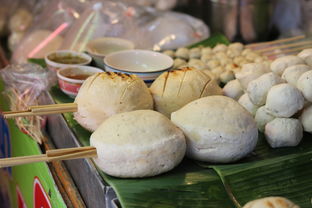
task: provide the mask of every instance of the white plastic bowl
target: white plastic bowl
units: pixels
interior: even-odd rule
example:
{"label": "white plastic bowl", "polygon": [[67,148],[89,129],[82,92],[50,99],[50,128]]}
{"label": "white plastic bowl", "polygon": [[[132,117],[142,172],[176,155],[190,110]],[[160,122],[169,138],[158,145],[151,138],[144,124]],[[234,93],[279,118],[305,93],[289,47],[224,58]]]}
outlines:
{"label": "white plastic bowl", "polygon": [[[54,71],[58,71],[59,69],[66,68],[70,66],[76,66],[89,65],[92,60],[92,58],[88,55],[84,53],[68,50],[57,50],[59,51],[54,51],[50,53],[45,56],[45,61],[49,69]],[[51,60],[51,56],[54,56],[52,55],[63,56],[68,56],[68,55],[81,57],[81,58],[85,59],[85,61],[80,63],[72,64],[67,64],[61,63]]]}
{"label": "white plastic bowl", "polygon": [[[73,98],[77,95],[80,88],[83,83],[87,77],[92,75],[96,73],[99,73],[104,71],[100,69],[95,67],[85,66],[72,66],[70,67],[64,68],[57,71],[58,83],[60,88],[64,93]],[[86,77],[85,79],[72,78],[74,77],[72,76],[76,76],[78,75],[85,75]]]}
{"label": "white plastic bowl", "polygon": [[119,72],[129,74],[134,74],[143,79],[146,83],[150,83],[154,81],[160,74],[171,69],[173,65],[173,59],[167,55],[157,52],[146,50],[141,50],[135,49],[137,50],[128,50],[112,53],[104,58],[105,71]]}

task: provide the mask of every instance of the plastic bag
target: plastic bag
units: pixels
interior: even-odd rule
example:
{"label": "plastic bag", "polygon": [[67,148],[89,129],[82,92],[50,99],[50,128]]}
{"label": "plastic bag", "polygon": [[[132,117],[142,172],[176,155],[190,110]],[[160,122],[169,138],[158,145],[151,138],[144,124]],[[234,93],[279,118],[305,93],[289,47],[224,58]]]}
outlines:
{"label": "plastic bag", "polygon": [[[42,93],[49,90],[49,89],[55,82],[55,75],[49,70],[43,68],[36,64],[23,64],[21,65],[10,65],[1,70],[0,74],[5,84],[5,89],[4,94],[9,97],[10,103],[10,107],[12,111],[16,111],[27,110],[28,106],[37,105],[39,104],[39,98]],[[31,136],[36,141],[41,144],[42,140],[44,136],[41,130],[41,128],[45,120],[44,117],[38,116],[32,116],[28,117],[18,117],[14,119],[17,125],[22,131]]]}
{"label": "plastic bag", "polygon": [[64,1],[60,0],[52,0],[54,1],[49,1],[44,4],[39,5],[40,8],[45,7],[38,16],[34,16],[34,20],[32,26],[27,32],[18,46],[14,49],[12,58],[11,59],[11,63],[26,63],[28,58],[44,58],[45,55],[50,52],[59,49],[63,43],[64,38],[69,29],[75,20],[79,18],[81,13],[89,2],[90,1],[68,0]]}
{"label": "plastic bag", "polygon": [[1,70],[0,74],[4,82],[7,89],[12,88],[22,97],[27,94],[28,98],[27,99],[28,105],[32,105],[39,96],[43,91],[46,91],[55,83],[56,79],[55,73],[51,71],[36,64],[32,64],[28,64],[16,65],[10,65]]}
{"label": "plastic bag", "polygon": [[62,45],[62,49],[69,49],[83,51],[88,41],[101,37],[118,37],[130,40],[134,42],[136,48],[159,50],[174,49],[194,43],[209,37],[209,31],[207,26],[202,21],[187,15],[174,12],[162,12],[149,7],[142,7],[135,4],[126,3],[122,1],[98,1],[87,8],[78,21],[76,21],[64,41],[65,44]]}
{"label": "plastic bag", "polygon": [[12,63],[26,63],[28,58],[43,58],[49,52],[60,49],[69,49],[77,51],[84,51],[88,42],[93,39],[101,37],[118,37],[130,40],[134,42],[136,48],[157,50],[174,49],[192,44],[208,37],[209,33],[208,27],[201,21],[188,15],[171,12],[162,12],[149,7],[144,7],[124,1],[94,0],[87,1],[69,0],[65,1],[58,0],[54,1],[50,1],[39,17],[35,17],[34,23],[14,52],[12,59]]}

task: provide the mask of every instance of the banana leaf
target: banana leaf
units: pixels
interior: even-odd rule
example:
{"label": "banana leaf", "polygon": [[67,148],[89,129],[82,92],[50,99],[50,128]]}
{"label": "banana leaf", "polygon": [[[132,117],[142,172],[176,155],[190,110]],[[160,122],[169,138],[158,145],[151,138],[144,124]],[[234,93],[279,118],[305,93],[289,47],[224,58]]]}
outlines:
{"label": "banana leaf", "polygon": [[[121,207],[212,207],[219,208],[236,207],[240,208],[247,202],[259,198],[269,196],[283,196],[288,198],[304,208],[312,207],[311,201],[312,197],[312,142],[311,135],[305,134],[303,141],[296,147],[272,149],[266,142],[261,133],[255,151],[246,158],[235,163],[222,165],[197,162],[186,159],[175,169],[165,174],[154,177],[142,179],[120,179],[109,176],[99,170],[99,173],[108,184],[113,187],[121,203]],[[65,113],[64,117],[82,145],[89,145],[89,140],[90,132],[82,128],[73,118],[72,113]],[[223,35],[217,35],[189,47],[195,47],[200,45],[213,47],[217,43],[229,43]],[[74,102],[68,97],[56,87],[49,92],[57,103],[61,103]]]}
{"label": "banana leaf", "polygon": [[[234,204],[227,195],[220,178],[212,169],[206,169],[199,166],[189,159],[184,159],[178,167],[167,173],[153,177],[141,179],[122,179],[109,176],[99,170],[100,174],[107,183],[114,188],[122,207],[130,207],[137,208],[144,207],[153,208],[162,207],[166,208],[177,207],[201,207],[214,208],[218,207],[227,208],[233,208]],[[63,113],[64,117],[70,127],[80,143],[84,146],[88,146],[91,133],[86,130],[75,121],[72,113]],[[50,92],[56,103],[68,103],[73,102],[73,100],[61,92],[58,87],[53,87]]]}
{"label": "banana leaf", "polygon": [[218,44],[223,44],[228,45],[230,43],[228,39],[223,35],[219,33],[217,33],[210,36],[210,37],[206,39],[196,43],[189,46],[188,47],[188,48],[192,48],[202,46],[206,47],[210,46],[208,47],[213,47],[217,45]]}
{"label": "banana leaf", "polygon": [[311,178],[312,170],[312,142],[311,135],[305,134],[303,139],[299,145],[295,147],[280,148],[274,149],[269,146],[265,140],[263,134],[260,134],[258,143],[255,151],[246,158],[234,164],[220,165],[198,162],[199,165],[205,168],[213,168],[218,174],[222,180],[227,192],[237,207],[240,207],[249,201],[259,198],[270,196],[282,196],[291,200],[303,208],[308,207],[312,207],[312,176]]}

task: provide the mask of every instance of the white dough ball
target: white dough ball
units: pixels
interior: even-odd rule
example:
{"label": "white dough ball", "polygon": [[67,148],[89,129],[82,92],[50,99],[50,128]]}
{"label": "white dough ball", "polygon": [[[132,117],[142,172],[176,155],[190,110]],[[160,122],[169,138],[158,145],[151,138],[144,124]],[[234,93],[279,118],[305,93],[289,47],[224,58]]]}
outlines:
{"label": "white dough ball", "polygon": [[225,52],[221,51],[219,53],[218,51],[215,55],[216,59],[220,60],[225,59],[227,59],[228,58]]}
{"label": "white dough ball", "polygon": [[139,110],[118,114],[111,117],[101,124],[99,128],[90,136],[90,145],[96,147],[98,157],[94,159],[95,163],[106,173],[113,176],[124,178],[130,178],[154,176],[170,170],[179,164],[185,155],[186,145],[185,138],[182,131],[173,124],[168,118],[157,112],[150,110]]}
{"label": "white dough ball", "polygon": [[304,60],[296,56],[292,55],[287,55],[289,56],[285,56],[278,58],[271,63],[271,70],[275,73],[281,76],[286,68],[293,65],[303,64],[305,63]]}
{"label": "white dough ball", "polygon": [[253,115],[255,115],[258,108],[259,107],[255,105],[251,102],[249,97],[247,93],[244,94],[239,98],[238,103],[242,105],[247,111]]}
{"label": "white dough ball", "polygon": [[259,77],[267,72],[266,66],[261,63],[251,63],[243,65],[243,66],[240,72],[236,73],[235,76],[240,82],[243,88],[243,89],[247,89],[249,82]]}
{"label": "white dough ball", "polygon": [[247,48],[243,50],[241,55],[244,56],[248,55],[248,54],[253,52],[251,49]]}
{"label": "white dough ball", "polygon": [[237,79],[229,81],[224,87],[223,90],[223,94],[228,97],[233,98],[231,99],[238,100],[244,93],[243,88],[242,88],[240,83]]}
{"label": "white dough ball", "polygon": [[228,47],[228,49],[233,50],[239,51],[242,52],[244,48],[244,45],[243,44],[239,42],[234,42],[236,43],[231,43]]}
{"label": "white dough ball", "polygon": [[271,89],[271,87],[277,84],[284,82],[280,77],[272,72],[270,72],[262,75],[256,79],[251,81],[248,85],[247,90],[248,95],[252,103],[258,106],[261,106],[265,104],[267,95],[269,90]]}
{"label": "white dough ball", "polygon": [[201,50],[202,56],[207,55],[212,55],[213,53],[211,48],[209,47],[205,47]]}
{"label": "white dough ball", "polygon": [[189,58],[192,59],[199,59],[201,56],[201,49],[199,48],[193,48],[189,50]]}
{"label": "white dough ball", "polygon": [[209,60],[206,64],[210,69],[212,69],[220,65],[220,62],[219,61],[215,59],[213,59]]}
{"label": "white dough ball", "polygon": [[111,116],[119,113],[144,109],[153,109],[153,99],[151,94],[145,83],[135,75],[129,75],[120,73],[104,72],[91,76],[85,80],[78,93],[75,99],[75,102],[78,106],[78,111],[74,113],[74,117],[80,125],[89,130],[93,131],[98,128],[101,123]]}
{"label": "white dough ball", "polygon": [[198,59],[193,59],[193,58],[189,60],[188,65],[190,67],[191,67],[201,70],[206,69],[207,67],[205,63]]}
{"label": "white dough ball", "polygon": [[163,53],[171,57],[172,58],[176,57],[175,56],[175,52],[172,50],[165,50]]}
{"label": "white dough ball", "polygon": [[300,122],[301,120],[304,130],[305,131],[311,133],[312,133],[312,105],[308,105],[310,106],[305,107],[300,117]]}
{"label": "white dough ball", "polygon": [[253,62],[255,60],[260,57],[257,53],[253,52],[249,52],[251,53],[246,54],[245,58],[249,61]]}
{"label": "white dough ball", "polygon": [[225,66],[231,64],[233,65],[233,63],[232,59],[228,58],[224,58],[226,59],[220,59],[219,61],[221,66]]}
{"label": "white dough ball", "polygon": [[309,66],[302,64],[299,65],[294,65],[286,68],[283,73],[282,76],[282,78],[288,82],[288,83],[294,85],[292,86],[297,86],[297,81],[302,74],[312,69]]}
{"label": "white dough ball", "polygon": [[176,57],[178,58],[185,59],[185,60],[189,59],[189,49],[185,48],[178,48],[175,54]]}
{"label": "white dough ball", "polygon": [[223,44],[218,44],[211,50],[215,53],[220,52],[226,52],[227,50],[227,46]]}
{"label": "white dough ball", "polygon": [[217,77],[220,78],[220,75],[225,71],[223,67],[221,66],[219,66],[214,68],[210,71]]}
{"label": "white dough ball", "polygon": [[173,67],[174,69],[187,65],[187,62],[185,60],[178,58],[174,60],[174,64]]}
{"label": "white dough ball", "polygon": [[312,67],[312,55],[308,55],[310,56],[305,57],[304,61],[305,61],[306,64]]}
{"label": "white dough ball", "polygon": [[297,81],[297,87],[302,93],[305,99],[306,99],[311,102],[312,102],[312,70],[305,72],[301,75]]}
{"label": "white dough ball", "polygon": [[233,71],[226,71],[220,74],[220,81],[223,83],[228,83],[230,81],[235,79],[235,77]]}
{"label": "white dough ball", "polygon": [[228,49],[226,55],[230,58],[232,58],[237,57],[241,55],[241,51],[233,49]]}
{"label": "white dough ball", "polygon": [[305,58],[311,55],[312,55],[312,48],[308,48],[310,49],[305,49],[300,52],[297,56],[305,60]]}
{"label": "white dough ball", "polygon": [[265,125],[269,122],[273,120],[275,117],[267,112],[265,106],[262,106],[256,111],[255,120],[257,124],[257,126],[260,132],[264,132]]}
{"label": "white dough ball", "polygon": [[243,208],[300,208],[300,207],[289,200],[283,197],[267,197],[263,198],[251,201],[246,204],[245,204]]}
{"label": "white dough ball", "polygon": [[187,141],[187,155],[191,158],[202,161],[221,163],[233,162],[240,159],[250,153],[256,146],[258,135],[256,124],[251,114],[249,113],[233,99],[223,96],[210,96],[193,101],[177,111],[172,113],[171,118],[172,122],[176,124],[185,134]]}
{"label": "white dough ball", "polygon": [[206,64],[211,60],[215,58],[212,57],[215,57],[211,54],[203,54],[200,59],[202,61]]}
{"label": "white dough ball", "polygon": [[290,117],[303,108],[304,104],[304,98],[299,90],[291,85],[287,83],[282,83],[284,84],[279,84],[274,86],[270,89],[268,93],[265,107],[268,112],[276,117]]}
{"label": "white dough ball", "polygon": [[234,58],[233,61],[235,64],[239,65],[243,62],[245,61],[245,57],[242,56],[238,56]]}
{"label": "white dough ball", "polygon": [[301,140],[303,136],[303,129],[301,123],[298,119],[288,118],[276,118],[265,125],[265,138],[272,148],[285,147],[293,146],[297,146]]}

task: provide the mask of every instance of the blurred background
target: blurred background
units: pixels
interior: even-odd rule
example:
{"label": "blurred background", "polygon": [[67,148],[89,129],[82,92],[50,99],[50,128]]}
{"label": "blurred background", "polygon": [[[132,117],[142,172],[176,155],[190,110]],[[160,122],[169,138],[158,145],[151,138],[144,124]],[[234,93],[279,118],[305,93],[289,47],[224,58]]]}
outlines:
{"label": "blurred background", "polygon": [[266,41],[305,34],[309,36],[312,31],[311,14],[312,0],[119,0],[115,1],[105,0],[55,0],[51,1],[45,0],[1,0],[0,15],[0,36],[3,44],[12,56],[12,63],[22,63],[28,58],[42,58],[43,54],[55,49],[70,49],[83,51],[87,42],[94,38],[106,36],[119,37],[131,40],[136,44],[136,48],[159,50],[174,49],[192,44],[207,38],[212,34],[217,33],[223,34],[231,41],[237,41],[247,43]]}

